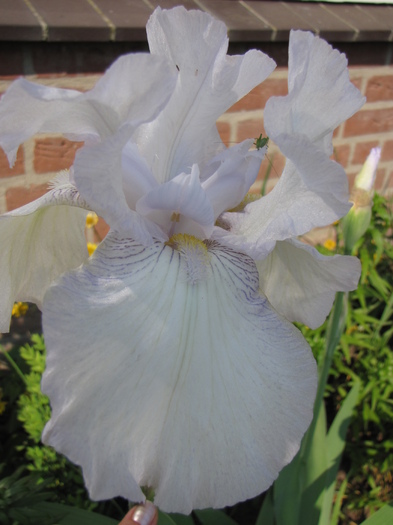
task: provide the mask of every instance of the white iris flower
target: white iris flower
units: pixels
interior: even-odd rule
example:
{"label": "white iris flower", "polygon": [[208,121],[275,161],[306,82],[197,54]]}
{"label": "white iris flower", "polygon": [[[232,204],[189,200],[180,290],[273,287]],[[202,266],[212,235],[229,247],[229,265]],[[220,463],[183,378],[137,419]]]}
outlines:
{"label": "white iris flower", "polygon": [[[216,118],[272,73],[274,61],[255,49],[242,56],[227,56],[226,26],[207,14],[178,7],[168,12],[157,8],[146,25],[151,54],[131,54],[117,60],[90,92],[84,93],[35,85],[22,79],[13,83],[0,104],[0,144],[13,162],[19,144],[37,132],[62,132],[73,139],[85,141],[68,176],[59,177],[45,196],[0,218],[0,330],[7,331],[14,301],[34,301],[41,307],[48,355],[42,388],[50,398],[53,413],[42,439],[82,467],[85,481],[93,500],[122,496],[132,501],[144,500],[140,485],[155,488],[155,503],[165,511],[188,513],[194,508],[221,507],[249,498],[267,489],[294,455],[311,420],[317,380],[316,366],[307,342],[290,321],[300,321],[314,328],[323,322],[331,307],[335,292],[356,288],[360,264],[354,257],[324,257],[296,238],[314,227],[328,225],[349,211],[347,179],[343,169],[331,159],[333,129],[359,109],[364,99],[349,81],[346,58],[310,33],[292,32],[289,50],[289,95],[270,99],[265,109],[265,129],[287,158],[283,174],[271,194],[239,207],[256,178],[265,149],[253,149],[253,138],[226,149],[216,130]],[[88,209],[104,217],[112,230],[89,259],[83,231]]]}

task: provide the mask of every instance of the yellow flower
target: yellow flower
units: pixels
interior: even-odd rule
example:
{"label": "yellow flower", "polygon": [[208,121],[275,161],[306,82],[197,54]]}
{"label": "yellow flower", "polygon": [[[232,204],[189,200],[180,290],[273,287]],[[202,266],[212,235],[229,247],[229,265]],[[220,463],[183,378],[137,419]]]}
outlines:
{"label": "yellow flower", "polygon": [[89,255],[90,257],[93,254],[97,247],[97,244],[89,242],[87,243],[87,247]]}
{"label": "yellow flower", "polygon": [[86,221],[86,228],[92,228],[96,225],[98,221],[98,217],[96,213],[94,212],[90,212],[87,214]]}
{"label": "yellow flower", "polygon": [[17,302],[13,304],[12,315],[13,316],[17,318],[18,318],[26,313],[28,309],[28,305],[25,303],[21,302]]}
{"label": "yellow flower", "polygon": [[324,242],[323,246],[329,250],[333,251],[336,247],[336,241],[330,238]]}

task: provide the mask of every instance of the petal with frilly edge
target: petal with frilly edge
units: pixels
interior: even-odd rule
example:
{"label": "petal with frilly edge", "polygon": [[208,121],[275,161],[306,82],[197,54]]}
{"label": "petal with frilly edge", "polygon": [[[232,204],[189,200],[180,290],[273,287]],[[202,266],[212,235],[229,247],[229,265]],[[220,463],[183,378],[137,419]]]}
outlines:
{"label": "petal with frilly edge", "polygon": [[132,54],[119,58],[107,71],[94,88],[86,93],[36,84],[21,78],[13,83],[2,98],[0,104],[0,145],[7,153],[10,163],[14,162],[19,145],[36,133],[62,133],[74,140],[95,140],[109,136],[124,122],[133,123],[134,127],[153,118],[162,109],[163,105],[169,98],[175,82],[175,76],[164,59],[145,54]]}
{"label": "petal with frilly edge", "polygon": [[145,249],[131,240],[119,241],[111,232],[85,265],[62,276],[48,291],[44,300],[43,323],[48,354],[42,387],[51,400],[52,416],[43,433],[43,440],[82,467],[86,484],[93,499],[105,499],[120,495],[134,502],[145,499],[138,485],[154,487],[156,504],[165,511],[188,513],[194,508],[221,507],[255,496],[269,487],[282,467],[292,459],[311,420],[316,386],[316,366],[309,347],[299,331],[277,313],[258,291],[258,273],[253,261],[244,255],[217,245],[194,240],[207,255],[203,260],[198,253],[195,263],[210,265],[204,279],[192,284],[188,278],[187,246],[182,252],[159,242]]}
{"label": "petal with frilly edge", "polygon": [[289,95],[282,97],[271,97],[266,104],[264,112],[264,123],[267,134],[280,146],[278,136],[285,133],[306,135],[312,143],[323,149],[327,155],[331,155],[332,151],[331,137],[334,129],[361,108],[365,101],[359,90],[350,82],[346,57],[323,40],[309,32],[297,31],[291,31],[289,46],[289,66],[288,73]]}
{"label": "petal with frilly edge", "polygon": [[146,27],[150,50],[153,55],[163,57],[171,63],[171,68],[178,76],[178,81],[172,97],[158,118],[139,129],[135,140],[140,146],[141,153],[147,160],[149,166],[158,182],[162,183],[187,170],[196,162],[202,171],[205,165],[223,146],[216,128],[216,120],[231,106],[267,77],[275,67],[275,62],[261,52],[254,50],[248,52],[243,56],[227,56],[228,39],[225,25],[208,14],[200,11],[187,11],[180,5],[168,11],[157,8],[150,18]]}
{"label": "petal with frilly edge", "polygon": [[86,205],[81,199],[73,186],[66,182],[59,185],[40,198],[22,207],[12,211],[0,217],[0,290],[0,331],[4,332],[8,331],[14,301],[30,301],[35,303],[41,308],[44,294],[51,282],[64,272],[78,266],[87,259],[88,255],[84,233],[87,210],[83,209]]}
{"label": "petal with frilly edge", "polygon": [[274,249],[267,258],[256,263],[260,278],[260,288],[275,309],[289,320],[300,322],[314,329],[321,325],[325,320],[332,306],[336,292],[341,291],[350,291],[356,289],[361,271],[361,263],[356,257],[335,255],[331,256],[324,256],[311,246],[296,240],[289,241],[277,242]]}
{"label": "petal with frilly edge", "polygon": [[226,223],[228,230],[216,229],[213,236],[229,245],[244,251],[257,260],[263,259],[274,247],[276,241],[290,239],[304,234],[316,227],[326,226],[343,217],[350,209],[347,177],[343,168],[317,148],[304,136],[294,136],[286,135],[282,140],[282,149],[288,160],[282,175],[271,192],[262,198],[247,205],[242,213],[224,213],[221,220]]}

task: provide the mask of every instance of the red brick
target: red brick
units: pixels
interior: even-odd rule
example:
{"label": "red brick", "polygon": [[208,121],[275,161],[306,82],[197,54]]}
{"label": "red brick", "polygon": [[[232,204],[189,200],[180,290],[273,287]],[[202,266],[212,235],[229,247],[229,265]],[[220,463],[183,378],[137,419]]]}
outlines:
{"label": "red brick", "polygon": [[385,109],[367,110],[362,110],[346,121],[343,134],[345,137],[387,132],[391,131],[393,128],[393,108],[389,108]]}
{"label": "red brick", "polygon": [[386,176],[386,169],[382,168],[377,169],[377,170],[375,182],[375,190],[380,190],[383,186]]}
{"label": "red brick", "polygon": [[272,96],[283,96],[288,93],[287,80],[285,79],[268,79],[256,87],[242,99],[232,106],[228,111],[230,112],[243,111],[247,111],[259,109],[263,109],[268,99]]}
{"label": "red brick", "polygon": [[231,127],[228,123],[224,122],[217,122],[217,129],[222,141],[228,146],[229,144],[230,137]]}
{"label": "red brick", "polygon": [[381,155],[381,161],[386,161],[393,160],[393,140],[387,140],[383,145]]}
{"label": "red brick", "polygon": [[34,160],[34,168],[36,173],[41,173],[54,172],[69,168],[73,163],[76,151],[84,144],[81,142],[73,142],[61,137],[51,137],[53,138],[38,139],[35,141]]}
{"label": "red brick", "polygon": [[24,156],[23,149],[19,148],[14,166],[10,168],[7,157],[0,147],[0,178],[11,177],[11,176],[20,175],[24,173]]}
{"label": "red brick", "polygon": [[350,153],[350,146],[346,144],[344,145],[334,146],[334,150],[333,152],[332,159],[341,164],[344,168],[348,166],[349,157]]}
{"label": "red brick", "polygon": [[356,87],[360,90],[361,90],[362,80],[362,78],[355,78],[351,79],[352,84],[356,85],[354,86]]}
{"label": "red brick", "polygon": [[6,202],[7,210],[10,211],[17,208],[22,206],[40,197],[45,194],[49,190],[46,184],[42,185],[33,185],[29,188],[23,187],[25,186],[9,188],[6,192]]}
{"label": "red brick", "polygon": [[249,119],[239,123],[237,127],[236,134],[236,142],[241,142],[246,139],[259,137],[261,133],[266,137],[266,132],[265,132],[262,119]]}
{"label": "red brick", "polygon": [[366,90],[366,96],[368,102],[393,100],[393,75],[385,75],[383,76],[375,76],[371,78],[368,82]]}
{"label": "red brick", "polygon": [[366,142],[361,142],[357,143],[355,149],[352,161],[352,164],[356,165],[357,164],[363,164],[366,160],[372,148],[373,148],[379,145],[380,144],[376,141],[370,141]]}

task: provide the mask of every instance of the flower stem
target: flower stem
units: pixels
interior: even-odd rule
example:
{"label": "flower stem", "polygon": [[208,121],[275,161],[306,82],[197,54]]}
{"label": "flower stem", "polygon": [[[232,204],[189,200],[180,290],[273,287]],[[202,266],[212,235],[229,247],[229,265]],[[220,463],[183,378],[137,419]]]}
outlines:
{"label": "flower stem", "polygon": [[314,403],[314,415],[313,420],[304,438],[302,445],[301,456],[303,461],[307,460],[309,453],[319,414],[323,401],[324,394],[333,358],[334,352],[339,342],[343,330],[344,324],[342,321],[342,317],[344,305],[344,292],[337,292],[335,302],[331,315],[326,338],[326,350],[325,357],[321,362],[319,372],[319,379],[315,402]]}
{"label": "flower stem", "polygon": [[19,367],[11,356],[9,352],[5,351],[3,354],[6,359],[10,365],[19,377],[20,377],[24,384],[28,384],[27,383],[25,376]]}

